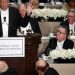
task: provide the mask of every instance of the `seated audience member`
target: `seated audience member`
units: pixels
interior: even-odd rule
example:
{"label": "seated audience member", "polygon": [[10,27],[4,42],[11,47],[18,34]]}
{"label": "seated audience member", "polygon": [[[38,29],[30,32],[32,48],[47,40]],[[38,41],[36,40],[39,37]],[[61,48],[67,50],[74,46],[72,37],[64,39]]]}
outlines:
{"label": "seated audience member", "polygon": [[18,72],[13,68],[9,68],[6,62],[4,61],[0,61],[0,75],[18,75]]}
{"label": "seated audience member", "polygon": [[[49,67],[49,64],[45,61],[41,59],[37,61],[36,64],[36,69],[37,75],[59,75],[59,73],[53,68]],[[35,75],[36,75],[36,74],[35,73]]]}
{"label": "seated audience member", "polygon": [[30,4],[28,4],[30,5],[26,7],[26,5],[22,4],[19,5],[19,10],[21,21],[20,25],[28,29],[29,28],[32,32],[36,33],[40,33],[41,35],[41,33],[38,22],[37,20],[31,17],[30,16],[30,15],[32,8]]}
{"label": "seated audience member", "polygon": [[68,39],[69,31],[67,26],[62,25],[62,26],[59,27],[57,31],[56,36],[55,38],[51,38],[49,41],[49,43],[47,47],[44,52],[45,55],[48,55],[50,51],[51,50],[56,49],[61,50],[62,48],[65,49],[72,49],[74,46],[74,42],[72,40]]}
{"label": "seated audience member", "polygon": [[67,10],[74,9],[75,9],[75,0],[66,0],[66,1],[63,5],[62,7],[63,9],[69,11]]}
{"label": "seated audience member", "polygon": [[60,25],[63,25],[68,26],[69,31],[70,29],[70,34],[74,33],[75,31],[75,10],[74,9],[70,9],[72,10],[68,11],[67,18],[67,20],[61,22]]}
{"label": "seated audience member", "polygon": [[17,36],[17,30],[19,26],[19,22],[18,24],[19,18],[19,13],[17,9],[13,7],[10,7],[9,4],[9,0],[0,0],[0,37],[13,37]]}

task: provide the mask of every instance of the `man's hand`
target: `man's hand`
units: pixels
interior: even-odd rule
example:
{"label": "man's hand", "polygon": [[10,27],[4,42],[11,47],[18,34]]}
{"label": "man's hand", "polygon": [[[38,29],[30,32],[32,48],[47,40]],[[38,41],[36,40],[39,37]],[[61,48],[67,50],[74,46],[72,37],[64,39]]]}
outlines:
{"label": "man's hand", "polygon": [[27,14],[30,15],[34,6],[33,4],[29,2],[27,5]]}

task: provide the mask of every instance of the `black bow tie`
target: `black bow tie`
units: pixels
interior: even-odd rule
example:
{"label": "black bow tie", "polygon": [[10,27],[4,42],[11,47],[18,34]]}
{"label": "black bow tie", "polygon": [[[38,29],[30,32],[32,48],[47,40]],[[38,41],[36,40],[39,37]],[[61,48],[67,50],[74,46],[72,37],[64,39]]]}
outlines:
{"label": "black bow tie", "polygon": [[6,17],[4,17],[4,22],[6,22]]}

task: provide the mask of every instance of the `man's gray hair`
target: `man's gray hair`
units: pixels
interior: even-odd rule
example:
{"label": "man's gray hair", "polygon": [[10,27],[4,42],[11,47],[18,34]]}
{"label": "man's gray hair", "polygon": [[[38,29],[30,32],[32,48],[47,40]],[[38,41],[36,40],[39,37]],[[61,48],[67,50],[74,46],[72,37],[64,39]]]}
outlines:
{"label": "man's gray hair", "polygon": [[75,9],[71,9],[67,12],[70,13],[68,12],[73,12],[75,15]]}

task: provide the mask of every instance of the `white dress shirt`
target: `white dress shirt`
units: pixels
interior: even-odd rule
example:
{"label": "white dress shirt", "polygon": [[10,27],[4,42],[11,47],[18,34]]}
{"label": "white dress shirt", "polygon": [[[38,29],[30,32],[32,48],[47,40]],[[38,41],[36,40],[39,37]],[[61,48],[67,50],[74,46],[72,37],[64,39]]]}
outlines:
{"label": "white dress shirt", "polygon": [[69,24],[70,32],[70,34],[75,32],[75,21],[73,24]]}
{"label": "white dress shirt", "polygon": [[[8,37],[8,32],[9,20],[9,9],[8,9],[4,11],[0,9],[1,11],[1,15],[2,27],[3,33],[3,37]],[[5,20],[4,22],[4,18],[5,16]]]}
{"label": "white dress shirt", "polygon": [[21,32],[24,31],[24,35],[26,35],[27,31],[27,30],[31,30],[31,33],[33,33],[32,27],[31,26],[29,21],[28,24],[26,27],[19,27],[21,28]]}
{"label": "white dress shirt", "polygon": [[59,50],[61,50],[63,47],[64,41],[58,42],[60,41],[57,41],[57,45],[56,49]]}

